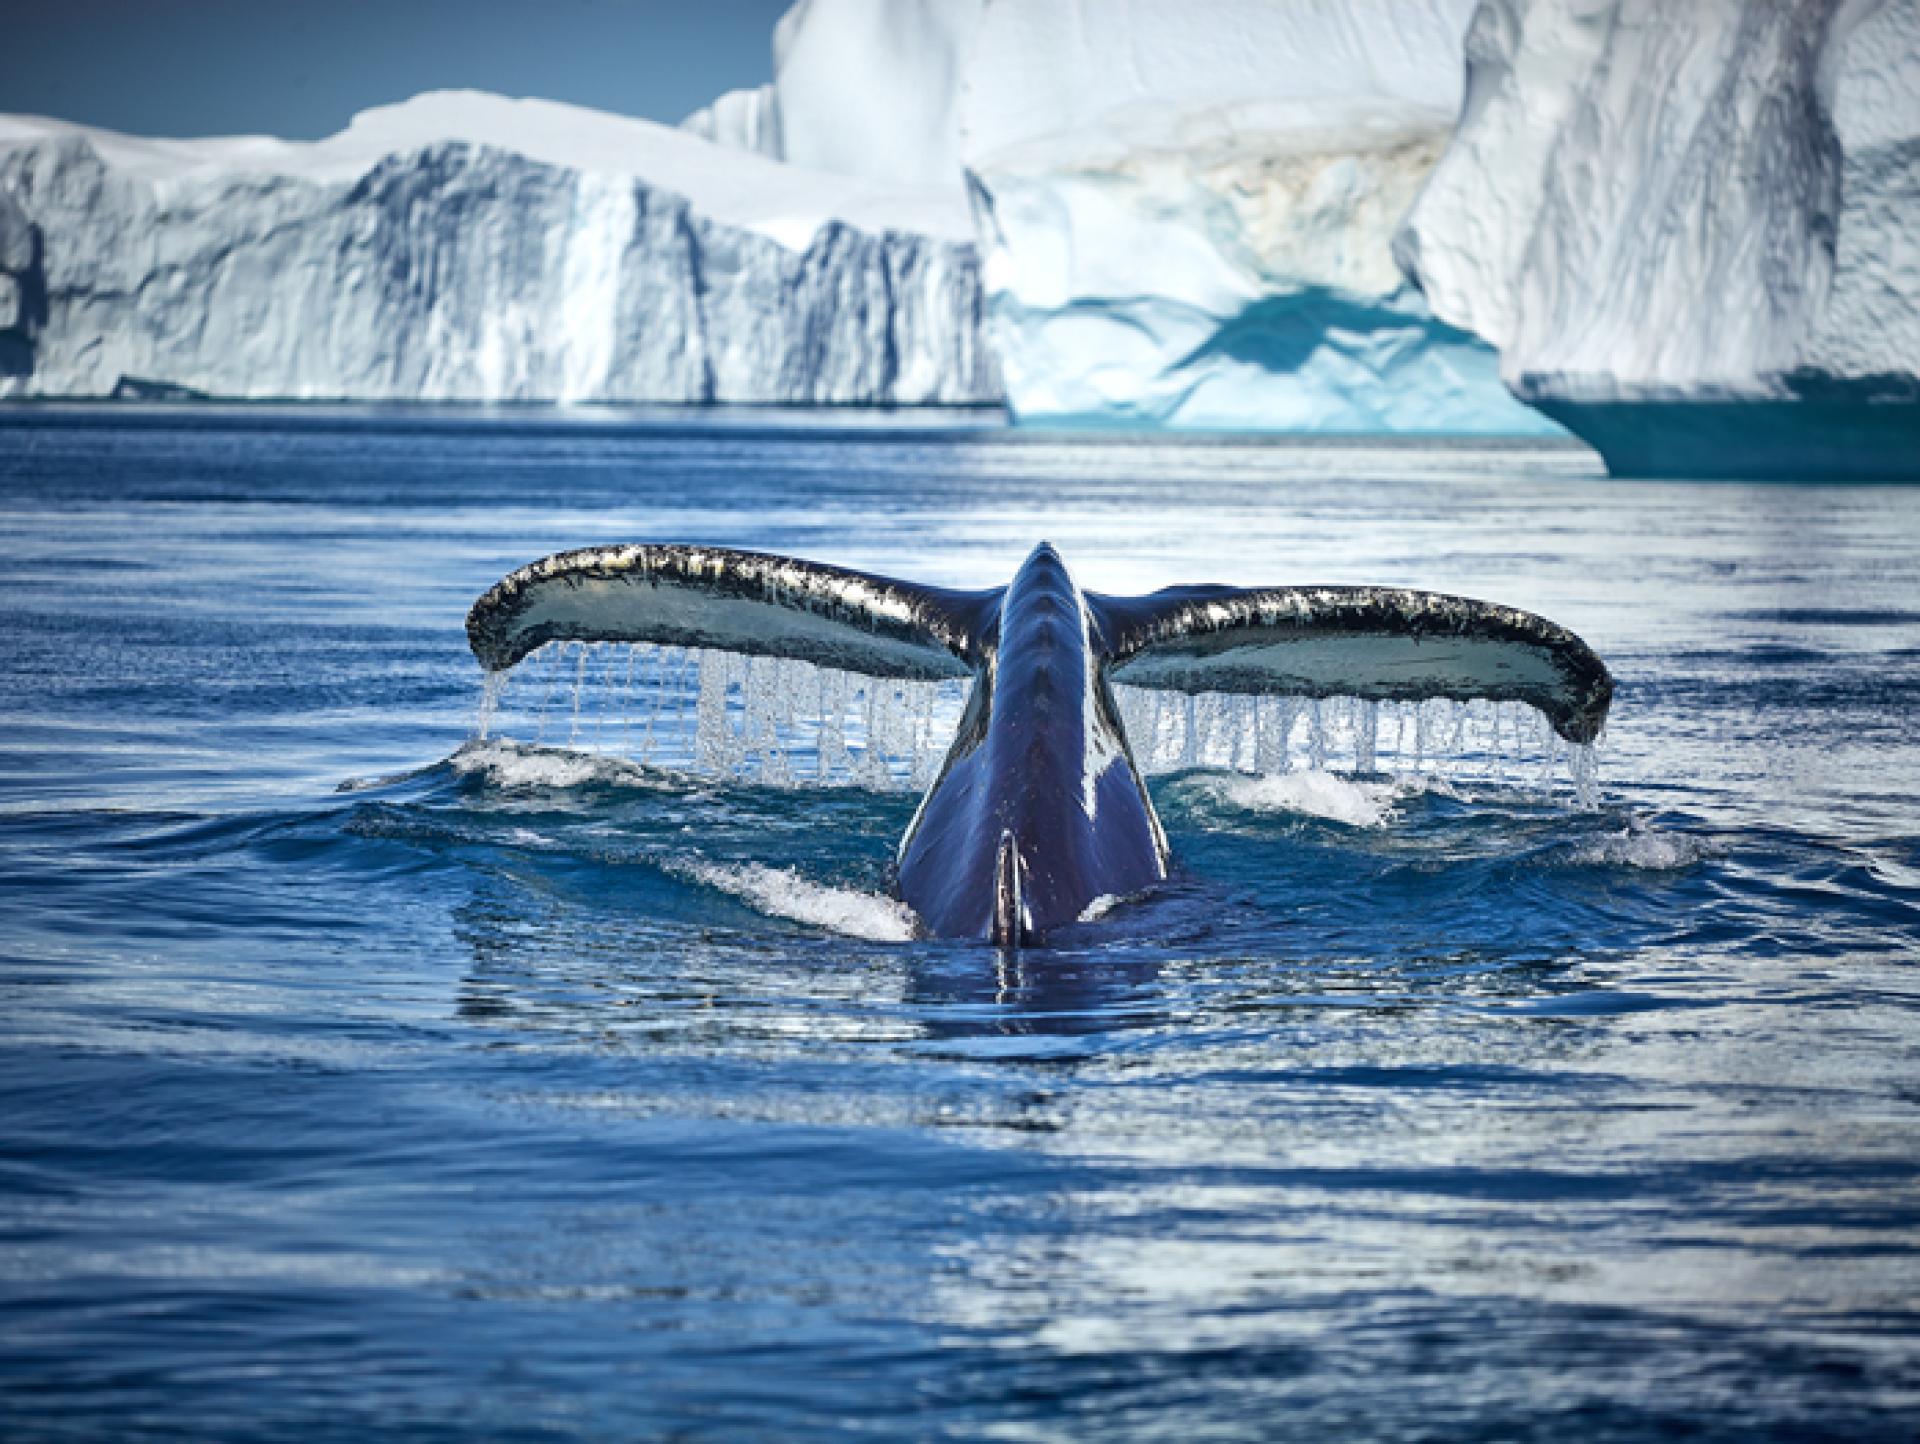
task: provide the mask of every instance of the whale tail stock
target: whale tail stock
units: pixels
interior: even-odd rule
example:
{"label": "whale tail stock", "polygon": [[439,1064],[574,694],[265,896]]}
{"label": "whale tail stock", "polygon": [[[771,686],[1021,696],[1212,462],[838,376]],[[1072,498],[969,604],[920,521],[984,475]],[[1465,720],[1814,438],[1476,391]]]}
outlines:
{"label": "whale tail stock", "polygon": [[[1566,628],[1514,608],[1433,593],[1374,587],[1241,588],[1195,585],[1132,598],[1083,593],[1092,640],[1113,682],[1183,692],[1263,693],[1408,701],[1428,699],[1520,701],[1540,710],[1563,739],[1590,744],[1603,727],[1612,695],[1612,679],[1593,649]],[[974,592],[942,589],[770,554],[697,546],[638,544],[563,552],[513,572],[476,601],[466,623],[472,651],[488,671],[504,670],[549,641],[651,642],[795,659],[875,676],[926,679],[965,678],[985,666],[997,644],[1002,587]]]}

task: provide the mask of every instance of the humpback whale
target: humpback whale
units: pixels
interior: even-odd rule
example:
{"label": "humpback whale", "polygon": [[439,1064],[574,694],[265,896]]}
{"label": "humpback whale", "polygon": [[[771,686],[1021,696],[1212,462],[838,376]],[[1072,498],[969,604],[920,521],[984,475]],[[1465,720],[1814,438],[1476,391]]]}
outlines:
{"label": "humpback whale", "polygon": [[776,555],[689,545],[635,544],[561,552],[510,573],[474,603],[466,623],[471,649],[487,672],[503,671],[548,641],[649,642],[793,659],[883,678],[974,680],[953,744],[898,849],[897,889],[930,935],[1022,947],[1081,917],[1095,898],[1142,893],[1168,876],[1169,845],[1126,738],[1111,688],[1115,681],[1166,690],[1397,700],[1488,699],[1529,703],[1570,743],[1592,743],[1605,721],[1613,686],[1605,665],[1582,639],[1548,620],[1513,608],[1441,594],[1368,586],[1178,587],[1132,598],[1081,591],[1053,546],[1042,542],[1004,588],[953,591]]}

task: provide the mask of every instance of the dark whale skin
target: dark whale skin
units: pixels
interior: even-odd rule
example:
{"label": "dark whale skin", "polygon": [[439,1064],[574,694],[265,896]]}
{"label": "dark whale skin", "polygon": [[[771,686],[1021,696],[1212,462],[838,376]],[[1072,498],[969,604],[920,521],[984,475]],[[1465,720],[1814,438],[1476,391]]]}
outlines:
{"label": "dark whale skin", "polygon": [[1579,746],[1594,743],[1608,717],[1614,682],[1604,663],[1580,637],[1547,619],[1506,606],[1442,594],[1379,586],[1171,587],[1143,597],[1082,593],[1051,545],[1040,544],[1007,587],[967,592],[938,588],[796,558],[697,545],[640,542],[557,553],[502,577],[470,610],[466,630],[475,655],[489,672],[502,671],[550,640],[640,642],[793,659],[873,677],[974,680],[956,738],[897,855],[896,887],[929,936],[1024,946],[1084,917],[1094,900],[1142,893],[1167,878],[1168,846],[1114,706],[1112,682],[1187,693],[1270,694],[1405,702],[1437,698],[1523,702],[1538,709],[1562,739]]}
{"label": "dark whale skin", "polygon": [[[1103,649],[1084,598],[1055,551],[1044,543],[1030,556],[1007,589],[956,742],[900,850],[898,892],[935,936],[985,939],[1008,946],[1031,942],[1080,917],[1099,896],[1138,893],[1165,879],[1167,858],[1163,834],[1126,745],[1104,674]],[[1008,838],[1018,858],[1019,904],[1012,926],[995,924],[1002,849]]]}

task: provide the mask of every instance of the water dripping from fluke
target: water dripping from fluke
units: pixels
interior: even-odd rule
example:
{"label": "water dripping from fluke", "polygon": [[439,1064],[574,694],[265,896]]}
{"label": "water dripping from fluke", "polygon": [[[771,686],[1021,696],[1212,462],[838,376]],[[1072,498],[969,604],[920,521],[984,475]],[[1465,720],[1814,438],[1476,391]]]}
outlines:
{"label": "water dripping from fluke", "polygon": [[[665,645],[566,641],[541,646],[515,667],[486,675],[473,734],[478,741],[529,735],[537,747],[565,727],[566,749],[616,757],[640,767],[778,788],[845,787],[884,792],[921,791],[938,775],[966,706],[971,681],[877,678],[796,660]],[[1540,712],[1523,703],[1434,699],[1404,702],[1173,691],[1121,685],[1112,691],[1139,772],[1148,778],[1198,770],[1256,777],[1330,772],[1358,779],[1433,779],[1457,787],[1501,788],[1568,797],[1584,811],[1598,806],[1598,747],[1563,740]]]}
{"label": "water dripping from fluke", "polygon": [[[1586,744],[1601,730],[1612,698],[1612,675],[1583,640],[1549,620],[1493,603],[1386,587],[1170,588],[1138,598],[1082,592],[1056,549],[1042,541],[1005,586],[963,592],[788,557],[695,545],[637,543],[556,553],[504,576],[469,609],[466,632],[475,657],[491,672],[526,664],[546,681],[530,725],[536,742],[563,729],[569,749],[629,748],[635,764],[780,789],[806,784],[925,793],[895,853],[894,883],[931,935],[1021,948],[1076,920],[1095,896],[1150,890],[1168,881],[1174,853],[1145,778],[1169,770],[1279,777],[1296,768],[1368,779],[1416,765],[1511,789],[1516,776],[1558,775],[1561,740]],[[1587,762],[1564,758],[1578,793]]]}
{"label": "water dripping from fluke", "polygon": [[880,679],[787,659],[749,656],[731,651],[637,643],[567,642],[543,645],[514,668],[488,675],[474,732],[478,742],[527,735],[538,747],[565,728],[566,750],[613,756],[641,767],[779,788],[854,787],[874,791],[905,791],[926,786],[938,772],[967,699],[970,682]]}
{"label": "water dripping from fluke", "polygon": [[1302,698],[1214,693],[1190,694],[1118,685],[1114,694],[1137,765],[1147,777],[1199,770],[1267,777],[1295,773],[1344,773],[1357,778],[1436,778],[1457,786],[1523,787],[1544,793],[1564,788],[1582,810],[1598,807],[1597,744],[1573,744],[1560,737],[1541,713],[1523,703],[1443,700],[1384,702],[1352,698]]}

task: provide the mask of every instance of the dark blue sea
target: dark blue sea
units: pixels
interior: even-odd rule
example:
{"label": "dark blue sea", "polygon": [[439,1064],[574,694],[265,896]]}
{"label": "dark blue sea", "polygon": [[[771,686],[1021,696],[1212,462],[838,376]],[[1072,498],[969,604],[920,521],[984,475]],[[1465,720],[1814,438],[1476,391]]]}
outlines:
{"label": "dark blue sea", "polygon": [[[1920,1432],[1920,489],[1609,482],[1578,449],[1051,439],[923,420],[426,413],[11,409],[0,417],[0,1435],[9,1440],[1686,1440],[1910,1439]],[[1381,582],[1483,596],[1542,612],[1586,636],[1619,681],[1594,804],[1516,772],[1446,784],[1324,767],[1288,782],[1186,768],[1153,784],[1180,866],[1173,886],[1022,954],[908,938],[885,884],[911,791],[768,786],[616,758],[628,717],[560,693],[533,731],[472,743],[481,686],[461,625],[470,602],[508,569],[556,549],[623,540],[683,540],[776,550],[946,585],[995,586],[1045,537],[1090,588],[1134,593],[1177,582]]]}

